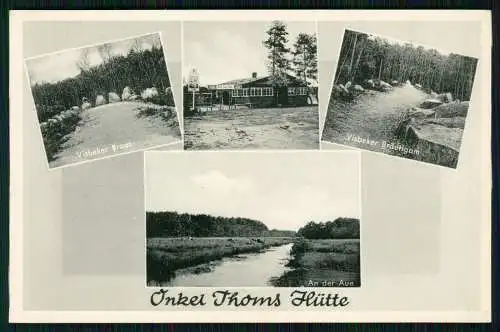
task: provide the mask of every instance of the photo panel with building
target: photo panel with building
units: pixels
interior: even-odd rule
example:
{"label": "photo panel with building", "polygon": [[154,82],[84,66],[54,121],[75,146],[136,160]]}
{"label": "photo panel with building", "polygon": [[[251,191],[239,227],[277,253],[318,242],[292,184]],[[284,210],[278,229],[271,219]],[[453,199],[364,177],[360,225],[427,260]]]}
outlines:
{"label": "photo panel with building", "polygon": [[[248,152],[186,152],[172,153],[149,151],[145,153],[146,263],[146,286],[190,287],[359,287],[361,283],[360,264],[360,217],[361,212],[360,153],[356,151]],[[164,172],[167,167],[178,170],[174,172]]]}
{"label": "photo panel with building", "polygon": [[346,29],[344,34],[330,96],[326,118],[321,138],[322,142],[334,143],[452,168],[457,168],[460,149],[471,96],[478,59],[417,44],[368,33]]}
{"label": "photo panel with building", "polygon": [[183,70],[184,88],[183,109],[184,115],[185,149],[198,150],[249,149],[319,149],[318,89],[317,70],[317,43],[315,22],[267,21],[246,21],[184,22],[183,35],[184,49]]}
{"label": "photo panel with building", "polygon": [[181,133],[168,70],[160,33],[156,32],[99,44],[64,50],[31,58],[25,60],[26,68],[49,168],[60,167],[181,141]]}

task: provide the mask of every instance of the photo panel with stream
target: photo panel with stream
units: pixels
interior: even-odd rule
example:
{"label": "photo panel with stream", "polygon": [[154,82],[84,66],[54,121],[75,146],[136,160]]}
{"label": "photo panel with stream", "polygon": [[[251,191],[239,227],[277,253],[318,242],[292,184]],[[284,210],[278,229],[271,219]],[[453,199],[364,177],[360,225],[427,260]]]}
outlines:
{"label": "photo panel with stream", "polygon": [[334,143],[452,168],[457,166],[478,59],[429,47],[363,32],[345,29],[330,97],[326,118],[321,140],[328,143]]}
{"label": "photo panel with stream", "polygon": [[146,261],[146,286],[190,287],[359,287],[361,283],[360,272],[360,223],[361,199],[360,176],[360,153],[356,151],[292,152],[218,152],[162,152],[150,151],[145,153]]}
{"label": "photo panel with stream", "polygon": [[49,168],[54,168],[181,141],[181,133],[165,56],[160,33],[153,33],[124,39],[62,51],[26,59],[26,67]]}
{"label": "photo panel with stream", "polygon": [[312,21],[238,21],[188,22],[183,25],[184,131],[185,135],[184,146],[186,150],[301,149],[319,149],[318,77],[316,23]]}

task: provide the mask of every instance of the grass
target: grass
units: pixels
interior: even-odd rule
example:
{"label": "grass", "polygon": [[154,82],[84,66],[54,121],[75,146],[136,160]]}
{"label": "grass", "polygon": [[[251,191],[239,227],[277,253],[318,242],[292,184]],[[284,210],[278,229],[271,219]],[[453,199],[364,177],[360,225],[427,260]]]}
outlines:
{"label": "grass", "polygon": [[174,277],[177,270],[202,264],[243,253],[258,252],[270,247],[283,245],[292,242],[294,238],[276,237],[261,237],[257,238],[237,237],[231,238],[149,238],[147,241],[147,277],[148,285],[154,285],[163,282],[167,282]]}
{"label": "grass", "polygon": [[162,106],[154,104],[147,104],[139,108],[138,107],[138,112],[136,116],[139,118],[144,117],[155,117],[159,118],[164,122],[165,122],[167,126],[178,126],[178,121],[176,113],[175,107],[171,106]]}
{"label": "grass", "polygon": [[358,239],[347,240],[327,239],[315,240],[305,239],[301,239],[296,241],[291,251],[291,259],[287,265],[293,269],[287,272],[280,277],[273,280],[274,286],[287,287],[296,287],[312,285],[317,286],[341,286],[360,287],[360,245]]}

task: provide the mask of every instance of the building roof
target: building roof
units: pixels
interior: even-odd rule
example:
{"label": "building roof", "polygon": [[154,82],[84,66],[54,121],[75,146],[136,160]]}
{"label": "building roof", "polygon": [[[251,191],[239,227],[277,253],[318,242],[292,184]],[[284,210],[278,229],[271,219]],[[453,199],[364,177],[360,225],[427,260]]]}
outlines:
{"label": "building roof", "polygon": [[[214,85],[215,86],[229,86],[233,85],[237,86],[238,85],[242,85],[251,83],[263,80],[270,80],[271,75],[266,75],[268,76],[256,77],[250,77],[238,79],[236,79],[228,81]],[[296,82],[300,82],[296,77],[289,74],[287,74],[287,78],[291,81]]]}

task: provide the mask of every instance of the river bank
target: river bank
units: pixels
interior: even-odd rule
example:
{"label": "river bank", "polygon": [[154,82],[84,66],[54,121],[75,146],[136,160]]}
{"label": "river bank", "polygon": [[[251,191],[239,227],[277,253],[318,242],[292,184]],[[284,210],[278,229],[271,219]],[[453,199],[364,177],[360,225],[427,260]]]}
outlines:
{"label": "river bank", "polygon": [[221,260],[226,257],[231,257],[238,259],[238,255],[253,253],[260,253],[270,248],[275,247],[282,246],[293,242],[294,238],[280,237],[257,237],[205,238],[179,237],[177,238],[149,238],[147,241],[147,282],[149,286],[155,286],[163,283],[167,283],[179,274],[198,274],[211,271],[215,261]]}
{"label": "river bank", "polygon": [[290,253],[291,257],[287,266],[292,269],[286,272],[281,276],[272,281],[273,285],[279,287],[360,287],[360,244],[359,239],[301,239],[296,241],[292,248]]}

